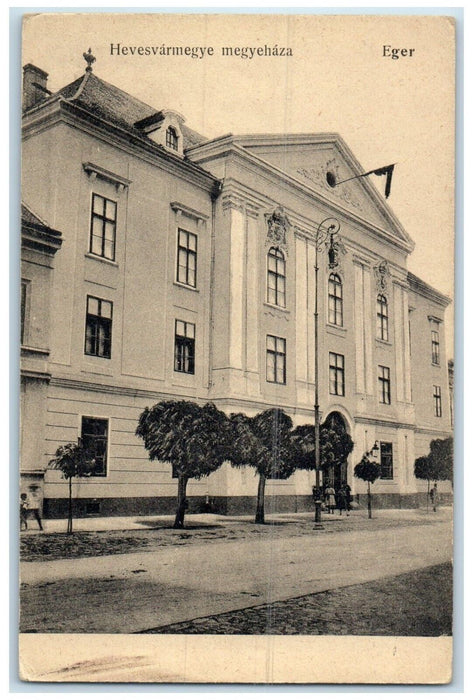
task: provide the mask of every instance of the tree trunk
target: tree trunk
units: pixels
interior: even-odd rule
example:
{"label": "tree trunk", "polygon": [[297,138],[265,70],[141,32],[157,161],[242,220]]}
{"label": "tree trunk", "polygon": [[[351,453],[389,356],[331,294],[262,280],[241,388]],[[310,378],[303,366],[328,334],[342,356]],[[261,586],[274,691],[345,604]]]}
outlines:
{"label": "tree trunk", "polygon": [[372,517],[371,497],[370,484],[370,482],[368,482],[368,492],[367,490],[368,498],[368,516],[370,520]]}
{"label": "tree trunk", "polygon": [[264,499],[266,478],[263,472],[259,474],[259,479],[257,497],[257,503],[255,521],[256,524],[265,524]]}
{"label": "tree trunk", "polygon": [[184,526],[184,522],[185,512],[187,508],[186,490],[188,479],[186,475],[179,474],[178,479],[178,488],[177,509],[174,523],[173,527],[176,529],[182,529]]}
{"label": "tree trunk", "polygon": [[430,479],[427,479],[427,512],[429,509],[430,491]]}
{"label": "tree trunk", "polygon": [[68,513],[67,534],[71,534],[72,532],[72,477],[69,477],[69,492]]}

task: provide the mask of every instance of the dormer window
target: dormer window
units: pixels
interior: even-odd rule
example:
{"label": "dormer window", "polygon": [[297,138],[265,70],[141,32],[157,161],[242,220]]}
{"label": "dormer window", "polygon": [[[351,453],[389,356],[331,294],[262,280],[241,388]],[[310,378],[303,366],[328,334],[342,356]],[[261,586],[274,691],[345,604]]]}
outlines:
{"label": "dormer window", "polygon": [[166,146],[174,150],[178,151],[178,136],[176,131],[173,126],[169,126],[166,131]]}

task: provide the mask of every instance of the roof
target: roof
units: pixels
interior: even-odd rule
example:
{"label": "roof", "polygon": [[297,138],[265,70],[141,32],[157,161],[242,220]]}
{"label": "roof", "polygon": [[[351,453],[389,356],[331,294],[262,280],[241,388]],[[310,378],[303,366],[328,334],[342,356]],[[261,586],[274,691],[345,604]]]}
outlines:
{"label": "roof", "polygon": [[444,307],[448,306],[452,300],[447,296],[443,294],[430,285],[425,282],[420,278],[408,271],[407,278],[411,290],[439,304]]}
{"label": "roof", "polygon": [[52,228],[35,214],[23,202],[21,205],[21,242],[22,248],[27,248],[36,250],[53,256],[61,246],[62,242],[61,232]]}
{"label": "roof", "polygon": [[37,229],[56,236],[60,237],[61,233],[52,228],[44,221],[40,219],[37,215],[33,213],[29,207],[23,203],[21,203],[21,220],[23,225],[30,226]]}
{"label": "roof", "polygon": [[[145,103],[113,85],[105,81],[90,71],[61,89],[49,98],[49,100],[56,99],[59,95],[68,101],[84,108],[101,118],[105,119],[121,127],[138,133],[143,136],[142,132],[135,126],[137,122],[147,119],[157,114],[160,110]],[[184,141],[184,149],[207,141],[206,137],[182,124],[181,129]]]}

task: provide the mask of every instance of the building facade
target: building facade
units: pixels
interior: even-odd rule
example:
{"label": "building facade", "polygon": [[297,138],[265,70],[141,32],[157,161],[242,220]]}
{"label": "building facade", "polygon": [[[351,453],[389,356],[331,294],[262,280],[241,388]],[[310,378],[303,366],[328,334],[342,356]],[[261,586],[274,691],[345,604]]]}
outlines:
{"label": "building facade", "polygon": [[[177,489],[170,465],[151,462],[134,431],[142,409],[168,397],[214,403],[226,413],[242,411],[250,415],[274,406],[282,407],[297,424],[313,422],[316,363],[321,421],[335,421],[352,436],[355,446],[346,465],[330,478],[348,480],[355,494],[366,489],[352,477],[355,463],[376,443],[383,474],[373,488],[379,503],[389,505],[413,504],[424,487],[413,478],[414,458],[427,453],[430,439],[448,436],[451,427],[443,319],[449,299],[407,271],[407,259],[415,244],[367,177],[336,185],[364,171],[338,134],[261,135],[229,136],[209,140],[188,128],[182,115],[167,109],[154,109],[96,76],[89,61],[84,75],[53,95],[47,89],[47,74],[30,64],[24,68],[23,163],[24,209],[49,226],[56,243],[40,285],[26,255],[22,273],[27,305],[40,305],[45,318],[36,317],[42,332],[42,410],[31,423],[32,396],[26,392],[22,409],[22,479],[32,472],[42,488],[44,514],[54,517],[65,513],[67,488],[59,473],[46,468],[58,446],[82,437],[95,451],[95,474],[73,484],[76,507],[81,514],[156,513],[173,511]],[[223,512],[252,511],[258,483],[251,468],[237,470],[225,465],[208,478],[188,483],[191,507],[207,507]],[[268,481],[268,507],[282,511],[309,508],[314,475],[300,470],[287,480]],[[22,340],[22,380],[28,381],[26,363],[30,343]],[[331,243],[325,220],[336,220],[340,230]],[[33,332],[32,315],[25,314],[21,324],[29,338]],[[315,304],[317,297],[318,341],[315,348]]]}

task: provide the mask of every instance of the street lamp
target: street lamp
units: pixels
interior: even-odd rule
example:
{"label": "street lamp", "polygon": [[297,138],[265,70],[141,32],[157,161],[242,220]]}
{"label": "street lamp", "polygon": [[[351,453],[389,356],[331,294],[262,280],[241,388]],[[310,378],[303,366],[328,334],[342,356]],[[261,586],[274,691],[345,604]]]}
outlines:
{"label": "street lamp", "polygon": [[334,236],[338,233],[340,226],[338,220],[332,217],[328,217],[321,222],[318,226],[315,238],[315,301],[314,318],[315,322],[314,335],[315,346],[314,359],[314,372],[315,394],[314,410],[315,438],[314,442],[315,474],[316,480],[313,489],[313,496],[315,507],[315,520],[314,529],[322,529],[321,519],[322,505],[322,497],[320,459],[320,419],[319,402],[318,333],[318,254],[324,247],[328,245],[328,258],[330,268],[335,267],[337,263],[337,246],[334,240]]}

